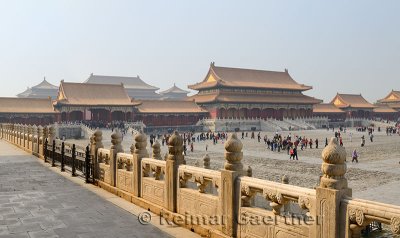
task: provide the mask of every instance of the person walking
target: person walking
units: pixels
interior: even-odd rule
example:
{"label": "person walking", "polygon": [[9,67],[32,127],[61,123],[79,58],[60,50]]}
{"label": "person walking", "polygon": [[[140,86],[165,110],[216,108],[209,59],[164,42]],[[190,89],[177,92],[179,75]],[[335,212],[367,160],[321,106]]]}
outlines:
{"label": "person walking", "polygon": [[294,149],[292,148],[290,148],[289,152],[290,156],[289,158],[291,161],[292,157],[294,160],[293,154],[294,156]]}
{"label": "person walking", "polygon": [[358,162],[358,155],[356,149],[354,149],[352,153],[352,164],[355,160],[357,164]]}
{"label": "person walking", "polygon": [[296,156],[296,160],[298,160],[297,149],[295,148],[297,147],[293,148],[293,161]]}
{"label": "person walking", "polygon": [[318,139],[315,139],[315,148],[318,149],[318,143],[319,143]]}

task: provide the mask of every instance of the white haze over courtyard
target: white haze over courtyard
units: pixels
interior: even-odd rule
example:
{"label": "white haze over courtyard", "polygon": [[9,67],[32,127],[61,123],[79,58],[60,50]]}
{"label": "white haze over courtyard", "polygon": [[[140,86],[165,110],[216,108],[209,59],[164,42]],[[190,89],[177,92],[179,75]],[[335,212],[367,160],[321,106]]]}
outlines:
{"label": "white haze over courtyard", "polygon": [[286,67],[297,82],[313,86],[306,94],[329,102],[337,92],[348,93],[361,93],[371,102],[384,97],[391,89],[400,90],[400,1],[273,1],[102,1],[98,0],[82,1],[75,0],[55,1],[10,1],[0,0],[0,83],[0,96],[13,96],[41,82],[44,76],[50,82],[58,86],[61,79],[71,82],[84,82],[91,73],[105,75],[134,76],[138,75],[146,82],[165,90],[175,83],[182,88],[203,80],[212,60],[218,66],[236,67],[283,71]]}

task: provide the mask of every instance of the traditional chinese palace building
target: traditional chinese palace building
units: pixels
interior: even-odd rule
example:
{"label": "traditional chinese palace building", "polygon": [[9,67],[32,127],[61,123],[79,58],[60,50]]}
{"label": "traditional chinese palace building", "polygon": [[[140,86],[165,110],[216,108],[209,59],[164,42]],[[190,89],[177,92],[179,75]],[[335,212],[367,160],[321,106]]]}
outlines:
{"label": "traditional chinese palace building", "polygon": [[293,118],[298,117],[312,116],[313,105],[320,103],[322,101],[306,95],[302,92],[312,89],[312,87],[297,83],[289,74],[287,70],[280,72],[248,69],[221,67],[211,63],[208,73],[203,81],[188,87],[191,89],[199,91],[197,94],[191,97],[196,103],[209,111],[212,118],[272,118],[282,119],[284,117],[289,117]]}
{"label": "traditional chinese palace building", "polygon": [[346,112],[346,117],[349,118],[369,118],[373,116],[373,109],[376,107],[370,103],[360,94],[341,94],[337,93],[337,95],[332,99],[331,104],[332,104]]}
{"label": "traditional chinese palace building", "polygon": [[384,119],[395,120],[397,120],[400,116],[400,91],[396,91],[392,90],[387,96],[377,101],[376,106],[379,106],[376,110],[376,116],[378,116]]}
{"label": "traditional chinese palace building", "polygon": [[131,98],[138,99],[160,99],[161,96],[155,92],[160,89],[150,85],[144,82],[139,76],[135,77],[108,76],[91,74],[90,77],[83,83],[92,84],[99,84],[118,85],[123,84],[124,87],[127,93]]}
{"label": "traditional chinese palace building", "polygon": [[400,116],[400,115],[399,111],[396,110],[387,105],[381,104],[376,104],[376,106],[373,110],[373,117],[377,119],[392,120],[397,121]]}
{"label": "traditional chinese palace building", "polygon": [[136,104],[127,94],[122,84],[117,85],[105,84],[96,84],[68,83],[62,81],[59,88],[59,93],[56,101],[53,106],[60,112],[60,121],[74,121],[89,120],[109,122],[112,121],[129,121],[133,119],[132,111],[133,113],[133,108]]}
{"label": "traditional chinese palace building", "polygon": [[383,104],[388,106],[398,111],[400,111],[400,91],[396,91],[392,90],[387,96],[377,101],[377,104]]}
{"label": "traditional chinese palace building", "polygon": [[55,122],[57,113],[53,110],[52,102],[50,98],[43,99],[33,98],[0,98],[0,122],[5,123],[16,123],[27,124],[46,125]]}
{"label": "traditional chinese palace building", "polygon": [[160,99],[165,100],[184,100],[187,98],[187,94],[190,92],[182,89],[181,89],[174,84],[173,87],[159,93],[160,94],[162,98]]}
{"label": "traditional chinese palace building", "polygon": [[337,107],[333,104],[327,103],[322,103],[320,104],[315,104],[313,110],[313,116],[326,117],[331,121],[344,121],[346,118],[346,112],[343,110]]}
{"label": "traditional chinese palace building", "polygon": [[195,102],[191,101],[171,100],[142,100],[135,110],[135,120],[142,121],[147,126],[161,126],[194,125],[201,119],[208,117],[209,113],[205,110],[198,106]]}
{"label": "traditional chinese palace building", "polygon": [[46,98],[50,97],[54,100],[57,96],[58,92],[58,87],[49,83],[45,78],[41,83],[33,87],[29,88],[29,87],[23,92],[17,95],[17,97],[22,98],[43,98],[48,99]]}

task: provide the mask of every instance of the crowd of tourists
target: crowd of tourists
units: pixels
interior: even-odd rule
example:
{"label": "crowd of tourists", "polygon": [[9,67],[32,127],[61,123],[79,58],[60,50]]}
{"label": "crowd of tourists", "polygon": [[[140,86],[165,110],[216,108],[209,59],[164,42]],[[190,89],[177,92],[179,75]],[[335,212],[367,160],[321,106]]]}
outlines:
{"label": "crowd of tourists", "polygon": [[[182,134],[181,134],[183,141],[183,146],[184,152],[183,150],[184,155],[187,155],[188,147],[192,153],[194,150],[194,144],[195,142],[206,141],[212,141],[212,144],[215,145],[219,143],[219,142],[223,143],[227,138],[228,134],[225,132],[205,132],[197,134],[197,135],[192,132],[186,132]],[[162,146],[168,146],[168,143],[171,136],[171,134],[168,133],[164,134],[156,134],[158,135],[151,134],[149,137],[151,147],[155,141],[156,140],[160,140]],[[206,152],[208,149],[208,145],[206,142]]]}
{"label": "crowd of tourists", "polygon": [[391,136],[396,134],[400,135],[400,125],[396,125],[395,127],[386,127],[386,135]]}
{"label": "crowd of tourists", "polygon": [[[241,134],[241,139],[249,138],[253,140],[257,140],[260,143],[264,142],[266,149],[272,152],[286,152],[290,160],[299,160],[298,152],[307,149],[319,149],[321,140],[317,138],[309,138],[299,135],[292,135],[293,131],[289,131],[287,135],[283,135],[277,132],[270,136],[261,132],[251,131],[238,132]],[[213,145],[223,143],[227,140],[228,134],[225,132],[210,132],[196,133],[190,132],[182,133],[184,154],[186,155],[188,151],[194,152],[194,147],[196,142],[205,142],[205,150],[208,151],[208,142]],[[70,121],[68,122],[60,122],[63,124],[83,124],[93,130],[97,128],[104,129],[108,129],[113,131],[117,129],[124,135],[129,131],[129,125],[123,121],[114,121],[110,122],[100,121]],[[367,138],[372,144],[374,141],[375,128],[371,126],[354,127],[354,131],[363,133],[367,132],[368,136],[365,134],[361,135],[360,147],[365,147]],[[346,134],[351,143],[353,140],[353,132],[346,133],[348,128],[344,127],[339,127],[335,129],[334,127],[327,127],[328,132],[331,129],[340,146],[344,146],[343,143],[342,133]],[[156,140],[161,141],[162,146],[168,146],[168,141],[171,136],[170,132],[165,134],[151,134],[149,137],[151,147]],[[391,136],[397,134],[400,136],[400,121],[395,126],[385,127],[386,135]],[[351,152],[352,162],[358,163],[359,153],[356,148]],[[325,147],[328,145],[328,138],[323,139]],[[380,132],[381,128],[377,126],[377,131]]]}

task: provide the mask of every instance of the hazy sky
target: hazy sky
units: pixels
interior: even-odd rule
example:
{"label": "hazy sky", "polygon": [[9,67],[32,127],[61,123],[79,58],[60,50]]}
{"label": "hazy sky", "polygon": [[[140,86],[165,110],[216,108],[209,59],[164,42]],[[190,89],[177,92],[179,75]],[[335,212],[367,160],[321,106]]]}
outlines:
{"label": "hazy sky", "polygon": [[0,96],[13,96],[41,82],[44,76],[52,83],[58,85],[61,79],[74,82],[82,82],[88,78],[90,73],[108,75],[133,76],[139,75],[147,83],[166,89],[174,83],[183,88],[204,79],[211,61],[220,66],[250,68],[283,71],[285,67],[297,82],[315,87],[306,94],[328,101],[338,92],[349,93],[361,93],[372,102],[385,96],[392,89],[400,90],[400,1],[337,0],[333,1],[218,1],[187,1],[117,1],[61,0],[36,1],[0,0]]}

